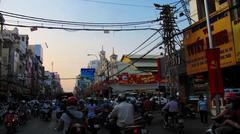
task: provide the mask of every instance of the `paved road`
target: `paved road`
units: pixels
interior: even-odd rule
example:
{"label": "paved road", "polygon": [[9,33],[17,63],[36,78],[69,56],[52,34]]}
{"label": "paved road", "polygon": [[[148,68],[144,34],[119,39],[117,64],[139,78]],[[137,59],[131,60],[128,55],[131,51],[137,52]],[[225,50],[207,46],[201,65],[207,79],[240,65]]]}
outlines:
{"label": "paved road", "polygon": [[[60,132],[56,132],[54,129],[56,126],[57,125],[55,120],[54,119],[51,121],[45,121],[38,119],[31,119],[33,120],[29,120],[26,125],[17,129],[17,134],[60,134]],[[185,122],[185,126],[184,130],[185,134],[205,134],[205,130],[207,129],[207,126],[200,123],[199,124],[199,120],[186,120]],[[165,129],[164,130],[160,124],[160,115],[156,114],[155,113],[155,117],[151,125],[152,126],[147,126],[148,131],[149,129],[149,134],[176,134],[177,132],[173,130]],[[4,134],[5,132],[3,125],[0,125],[0,134]],[[103,129],[99,131],[99,134],[108,134],[108,131]]]}

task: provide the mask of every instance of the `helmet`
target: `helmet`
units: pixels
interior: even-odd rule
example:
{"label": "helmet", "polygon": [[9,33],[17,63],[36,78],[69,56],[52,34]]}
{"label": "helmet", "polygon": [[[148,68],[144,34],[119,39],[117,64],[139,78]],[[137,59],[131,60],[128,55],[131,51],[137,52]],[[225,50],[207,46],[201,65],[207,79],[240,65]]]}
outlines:
{"label": "helmet", "polygon": [[68,104],[69,105],[77,105],[77,98],[73,96],[69,97],[68,98],[67,102]]}
{"label": "helmet", "polygon": [[126,100],[126,96],[123,94],[119,94],[118,97],[118,101],[121,102],[122,102]]}
{"label": "helmet", "polygon": [[227,93],[225,97],[226,100],[234,101],[237,97],[237,95],[235,93],[231,92],[229,93]]}
{"label": "helmet", "polygon": [[20,101],[25,104],[27,102],[24,100]]}

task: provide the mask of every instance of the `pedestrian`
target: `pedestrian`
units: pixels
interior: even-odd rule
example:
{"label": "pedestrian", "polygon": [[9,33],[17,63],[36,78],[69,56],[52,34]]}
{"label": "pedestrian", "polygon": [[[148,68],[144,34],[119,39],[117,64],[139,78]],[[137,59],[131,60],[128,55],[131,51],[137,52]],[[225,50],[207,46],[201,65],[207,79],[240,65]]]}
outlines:
{"label": "pedestrian", "polygon": [[200,114],[201,123],[206,124],[208,123],[208,105],[206,100],[205,100],[203,95],[200,95],[199,97],[198,106],[198,110]]}

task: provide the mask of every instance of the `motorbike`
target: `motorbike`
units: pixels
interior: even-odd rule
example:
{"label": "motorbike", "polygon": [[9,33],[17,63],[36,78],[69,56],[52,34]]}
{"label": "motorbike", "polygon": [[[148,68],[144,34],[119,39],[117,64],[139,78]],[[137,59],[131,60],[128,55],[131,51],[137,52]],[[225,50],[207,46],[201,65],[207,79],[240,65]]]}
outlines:
{"label": "motorbike", "polygon": [[97,115],[99,119],[99,122],[104,128],[108,128],[109,127],[109,123],[108,116],[110,112],[110,110],[106,109],[105,109]]}
{"label": "motorbike", "polygon": [[26,117],[26,112],[22,110],[18,110],[20,111],[17,111],[17,113],[19,121],[19,125],[23,125],[26,124],[26,120],[27,122]]}
{"label": "motorbike", "polygon": [[[215,134],[215,129],[219,126],[219,122],[218,124],[215,120],[209,127],[206,131],[206,134]],[[235,132],[233,133],[230,134],[240,134],[240,130],[235,130]]]}
{"label": "motorbike", "polygon": [[99,121],[98,122],[98,117],[94,117],[94,118],[88,120],[88,131],[93,134],[97,134],[97,133],[100,128]]}
{"label": "motorbike", "polygon": [[5,114],[4,119],[4,124],[6,128],[7,132],[7,134],[12,134],[16,132],[16,128],[18,124],[18,118],[16,114],[15,115],[14,111],[10,110]]}
{"label": "motorbike", "polygon": [[194,106],[188,105],[190,106],[186,106],[184,109],[184,112],[185,118],[189,118],[194,119],[198,116],[197,115],[193,107]]}
{"label": "motorbike", "polygon": [[183,115],[178,114],[174,115],[169,115],[166,121],[165,118],[165,114],[166,114],[168,113],[164,112],[162,118],[163,116],[162,121],[163,128],[169,129],[167,128],[172,129],[176,129],[179,134],[183,134],[184,132],[184,122]]}
{"label": "motorbike", "polygon": [[40,118],[44,120],[48,121],[51,117],[52,112],[50,108],[43,108],[42,107],[41,112]]}
{"label": "motorbike", "polygon": [[152,112],[150,111],[147,112],[146,111],[143,115],[148,125],[151,125],[151,123],[154,117],[153,116]]}
{"label": "motorbike", "polygon": [[145,125],[147,122],[144,117],[140,116],[139,116],[135,118],[134,121],[134,125],[132,125],[128,126],[123,129],[122,129],[120,133],[123,134],[148,134],[148,130],[144,127],[147,125]]}
{"label": "motorbike", "polygon": [[32,112],[32,114],[34,118],[38,117],[39,110],[37,106],[34,106]]}
{"label": "motorbike", "polygon": [[64,110],[59,108],[59,109],[56,110],[56,117],[58,121],[64,112]]}

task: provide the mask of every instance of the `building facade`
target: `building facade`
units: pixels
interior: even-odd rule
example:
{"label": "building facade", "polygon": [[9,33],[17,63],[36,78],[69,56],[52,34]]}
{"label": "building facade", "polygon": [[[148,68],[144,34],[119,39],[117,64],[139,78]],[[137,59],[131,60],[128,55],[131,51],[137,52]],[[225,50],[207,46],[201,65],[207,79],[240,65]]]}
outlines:
{"label": "building facade", "polygon": [[[240,32],[239,16],[240,14],[239,1],[235,0],[227,1],[229,0],[210,0],[208,1],[213,41],[213,48],[220,48],[220,66],[222,71],[222,75],[224,88],[240,88],[240,82],[239,49],[240,44],[239,43]],[[196,21],[194,24],[184,30],[184,38],[183,45],[185,49],[186,67],[187,65],[187,73],[189,77],[189,82],[191,94],[195,95],[204,94],[210,97],[209,90],[208,68],[207,64],[206,51],[209,47],[207,29],[204,9],[204,5],[203,1],[197,0],[190,0],[190,10],[192,18]]]}

